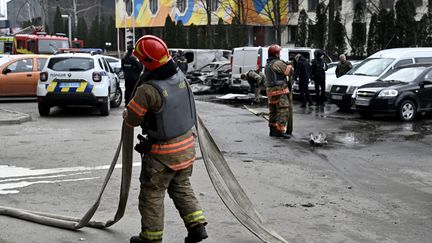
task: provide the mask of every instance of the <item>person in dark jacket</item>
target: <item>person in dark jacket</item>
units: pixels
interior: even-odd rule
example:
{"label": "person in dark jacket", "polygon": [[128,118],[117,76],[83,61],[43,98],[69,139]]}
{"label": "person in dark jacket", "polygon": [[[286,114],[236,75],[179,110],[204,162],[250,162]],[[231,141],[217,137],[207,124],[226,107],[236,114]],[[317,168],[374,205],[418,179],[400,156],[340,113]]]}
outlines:
{"label": "person in dark jacket", "polygon": [[321,51],[317,51],[314,53],[316,57],[312,60],[311,67],[311,78],[314,82],[315,87],[315,91],[316,105],[318,106],[322,106],[324,105],[325,97],[325,79],[326,77],[325,72],[327,69],[327,64],[323,61],[324,55],[325,54]]}
{"label": "person in dark jacket", "polygon": [[181,71],[185,74],[187,73],[188,68],[188,64],[187,59],[186,59],[182,50],[178,50],[175,57],[175,60],[174,60]]}
{"label": "person in dark jacket", "polygon": [[339,57],[340,62],[338,64],[335,73],[337,78],[338,78],[344,75],[350,70],[351,70],[353,66],[352,66],[351,62],[347,61],[346,56],[343,54],[342,53]]}
{"label": "person in dark jacket", "polygon": [[134,46],[129,46],[127,52],[121,61],[121,67],[124,74],[125,84],[125,106],[127,106],[131,98],[132,93],[135,86],[143,69],[143,65],[132,55],[132,51],[134,50]]}
{"label": "person in dark jacket", "polygon": [[299,82],[299,86],[300,96],[302,100],[302,103],[300,107],[305,108],[307,101],[309,106],[312,106],[312,99],[310,95],[308,87],[310,76],[310,66],[308,62],[301,54],[297,54],[295,57],[296,65],[295,69],[296,73],[296,77],[298,78]]}

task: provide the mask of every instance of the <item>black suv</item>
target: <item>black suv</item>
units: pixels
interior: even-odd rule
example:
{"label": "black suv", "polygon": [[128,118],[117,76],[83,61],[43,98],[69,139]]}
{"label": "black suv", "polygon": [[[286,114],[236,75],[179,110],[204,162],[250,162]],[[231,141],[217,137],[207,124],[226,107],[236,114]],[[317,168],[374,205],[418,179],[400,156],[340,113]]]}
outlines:
{"label": "black suv", "polygon": [[363,117],[370,117],[377,113],[384,113],[395,114],[403,121],[412,121],[418,112],[425,112],[432,111],[432,64],[413,64],[396,68],[376,81],[359,87],[355,95],[355,106],[359,113]]}

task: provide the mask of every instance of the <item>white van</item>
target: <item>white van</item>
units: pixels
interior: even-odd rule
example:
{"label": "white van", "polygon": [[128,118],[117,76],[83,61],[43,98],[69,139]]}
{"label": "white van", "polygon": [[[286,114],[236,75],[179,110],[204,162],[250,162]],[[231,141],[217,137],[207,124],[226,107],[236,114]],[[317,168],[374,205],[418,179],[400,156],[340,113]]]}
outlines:
{"label": "white van", "polygon": [[394,49],[389,49],[380,51],[372,55],[363,61],[354,68],[344,75],[335,80],[331,87],[328,96],[330,102],[336,104],[341,109],[350,109],[354,103],[353,97],[358,87],[374,81],[396,67],[409,64],[418,63],[432,63],[432,48],[396,48]]}
{"label": "white van", "polygon": [[230,50],[216,49],[168,49],[173,58],[178,50],[182,50],[184,53],[184,55],[188,62],[188,68],[187,72],[195,71],[208,64],[213,62],[220,61],[230,61],[231,52]]}
{"label": "white van", "polygon": [[[268,56],[268,47],[239,47],[233,49],[232,56],[232,72],[229,86],[231,90],[246,91],[249,89],[249,85],[247,81],[240,78],[242,73],[246,73],[250,70],[254,70],[261,69],[263,72]],[[305,57],[309,61],[313,59],[315,50],[316,51],[320,49],[304,48],[282,48],[281,53],[281,60],[292,62],[294,62],[294,58],[298,53]],[[332,59],[325,54],[325,61],[329,63]],[[296,85],[293,86],[294,94]]]}

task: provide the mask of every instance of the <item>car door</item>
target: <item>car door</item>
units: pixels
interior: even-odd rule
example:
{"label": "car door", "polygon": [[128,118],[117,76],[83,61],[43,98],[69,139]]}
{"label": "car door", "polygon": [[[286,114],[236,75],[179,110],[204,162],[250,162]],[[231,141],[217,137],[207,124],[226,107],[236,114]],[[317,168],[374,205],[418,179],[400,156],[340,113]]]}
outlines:
{"label": "car door", "polygon": [[35,96],[36,94],[37,77],[36,73],[36,69],[33,58],[21,58],[13,61],[6,66],[1,70],[2,76],[2,91],[4,96]]}
{"label": "car door", "polygon": [[111,94],[115,94],[116,88],[116,81],[115,76],[116,76],[113,71],[111,67],[108,63],[106,59],[104,58],[102,58],[102,62],[103,62],[104,69],[107,73],[108,77],[109,77],[110,87]]}
{"label": "car door", "polygon": [[[420,105],[422,109],[432,110],[432,70],[431,70],[426,73],[426,74],[423,79],[420,80],[420,86],[418,94],[419,102],[420,100]],[[421,85],[422,81],[427,83],[422,84]]]}

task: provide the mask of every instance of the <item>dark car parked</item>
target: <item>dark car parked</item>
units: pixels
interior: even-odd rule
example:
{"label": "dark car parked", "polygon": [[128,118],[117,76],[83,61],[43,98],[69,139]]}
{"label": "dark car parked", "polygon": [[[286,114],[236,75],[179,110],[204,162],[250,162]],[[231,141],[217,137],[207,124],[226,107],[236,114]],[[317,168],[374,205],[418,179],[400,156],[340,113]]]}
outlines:
{"label": "dark car parked", "polygon": [[384,113],[395,114],[403,121],[411,121],[415,118],[417,113],[422,112],[428,112],[432,111],[432,64],[414,64],[397,68],[376,81],[359,87],[355,96],[355,106],[362,117],[370,117],[377,113]]}

